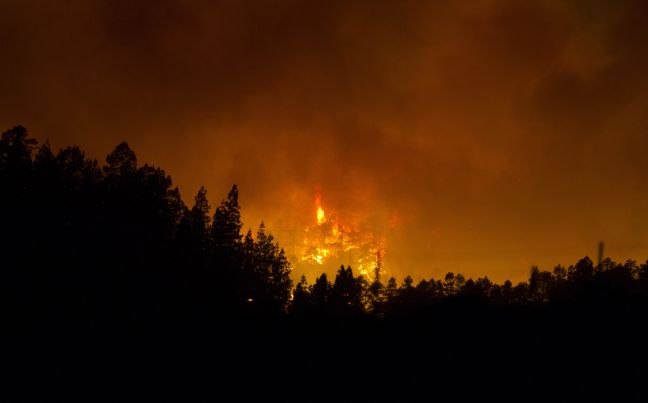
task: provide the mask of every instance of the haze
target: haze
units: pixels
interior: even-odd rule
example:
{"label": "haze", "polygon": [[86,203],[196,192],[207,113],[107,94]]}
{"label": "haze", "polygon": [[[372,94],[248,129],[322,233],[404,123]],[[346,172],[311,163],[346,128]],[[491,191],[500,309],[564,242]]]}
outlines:
{"label": "haze", "polygon": [[[323,1],[93,1],[89,0],[53,1],[0,0],[0,126],[5,130],[19,123],[39,140],[49,140],[54,148],[76,144],[101,161],[120,141],[127,140],[141,161],[164,167],[189,205],[200,185],[206,185],[212,206],[218,204],[233,183],[239,185],[244,223],[254,229],[262,219],[287,251],[299,240],[305,226],[315,223],[315,194],[319,190],[325,210],[334,212],[343,221],[385,237],[385,269],[388,275],[438,278],[450,270],[470,277],[487,276],[494,280],[525,280],[533,263],[545,270],[595,254],[599,240],[605,241],[607,255],[616,260],[648,258],[648,187],[648,96],[648,3],[644,1]],[[332,274],[339,265],[322,268]]]}

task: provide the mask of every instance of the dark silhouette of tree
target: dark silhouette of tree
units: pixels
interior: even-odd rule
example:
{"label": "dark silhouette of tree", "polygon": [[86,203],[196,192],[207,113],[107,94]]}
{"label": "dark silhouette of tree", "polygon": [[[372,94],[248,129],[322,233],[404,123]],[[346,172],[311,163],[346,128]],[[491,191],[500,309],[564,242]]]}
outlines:
{"label": "dark silhouette of tree", "polygon": [[554,279],[551,273],[546,271],[540,271],[537,266],[532,266],[529,282],[529,298],[535,301],[543,301],[549,298],[554,286]]}
{"label": "dark silhouette of tree", "polygon": [[575,266],[570,266],[568,270],[568,279],[573,282],[585,282],[591,280],[593,276],[594,272],[594,267],[593,263],[589,257],[585,257],[579,261]]}
{"label": "dark silhouette of tree", "polygon": [[[310,367],[301,352],[315,345],[323,349],[313,362],[350,362],[375,377],[377,372],[364,369],[397,368],[412,380],[412,368],[462,374],[473,364],[499,376],[501,372],[539,380],[538,362],[551,362],[559,376],[572,382],[576,372],[562,367],[561,360],[586,360],[598,371],[606,354],[633,356],[641,347],[643,319],[648,311],[648,263],[603,261],[595,266],[587,256],[567,268],[559,265],[550,272],[535,266],[526,280],[514,286],[509,280],[497,285],[487,277],[468,279],[458,272],[437,279],[391,278],[384,284],[354,275],[351,267],[340,266],[333,285],[323,273],[310,286],[304,276],[292,287],[288,257],[262,222],[256,234],[250,230],[242,237],[238,189],[235,185],[211,215],[206,189],[201,188],[188,209],[166,171],[150,165],[139,165],[135,154],[125,142],[118,145],[101,165],[76,146],[53,150],[47,142],[39,147],[20,126],[2,133],[0,150],[0,311],[4,329],[52,335],[69,325],[80,335],[93,327],[106,338],[96,345],[109,346],[121,335],[136,335],[144,329],[147,343],[167,334],[173,339],[158,351],[175,348],[193,348],[197,357],[209,350],[231,351],[238,363],[222,367],[235,373],[239,362],[248,370],[259,370],[252,357],[262,357],[271,371],[286,374],[274,366],[288,360],[305,374]],[[392,354],[389,347],[406,344],[411,354]],[[475,348],[475,340],[487,347],[489,354]],[[293,346],[298,358],[285,360]],[[519,375],[525,366],[537,372]]]}
{"label": "dark silhouette of tree", "polygon": [[239,245],[241,240],[241,232],[242,224],[240,218],[240,208],[238,200],[238,189],[236,185],[233,185],[226,199],[222,201],[215,211],[211,231],[211,236],[214,247],[214,249],[220,253],[229,253]]}
{"label": "dark silhouette of tree", "polygon": [[[282,312],[287,309],[291,294],[292,285],[292,281],[290,278],[291,266],[282,247],[275,255],[271,267],[269,283],[270,293],[274,309]],[[276,244],[275,252],[278,247],[278,244]]]}
{"label": "dark silhouette of tree", "polygon": [[413,288],[413,284],[414,282],[411,276],[407,275],[403,281],[402,288],[406,290],[412,289]]}
{"label": "dark silhouette of tree", "polygon": [[637,277],[638,279],[641,283],[648,282],[648,261],[645,262],[638,267],[637,273]]}
{"label": "dark silhouette of tree", "polygon": [[28,170],[32,163],[32,153],[36,146],[37,142],[36,140],[28,137],[27,130],[21,126],[17,126],[4,132],[0,140],[0,170],[15,174],[20,170]]}
{"label": "dark silhouette of tree", "polygon": [[386,299],[385,292],[385,287],[380,281],[377,275],[376,278],[368,287],[366,297],[366,302],[365,304],[368,310],[371,312],[379,315],[383,313],[383,305]]}
{"label": "dark silhouette of tree", "polygon": [[46,141],[43,145],[39,147],[34,159],[34,167],[39,175],[45,175],[49,173],[54,173],[56,169],[56,165],[54,162],[54,155],[51,149],[49,141]]}
{"label": "dark silhouette of tree", "polygon": [[106,158],[107,165],[104,169],[107,175],[125,176],[123,175],[134,173],[137,168],[137,159],[135,154],[126,142],[124,141],[118,145]]}
{"label": "dark silhouette of tree", "polygon": [[449,272],[445,275],[443,284],[446,294],[451,295],[455,293],[456,292],[456,288],[455,286],[456,282],[455,275],[453,272]]}
{"label": "dark silhouette of tree", "polygon": [[528,283],[524,282],[519,282],[512,290],[512,298],[513,302],[517,303],[522,304],[526,303],[528,301],[529,289]]}
{"label": "dark silhouette of tree", "polygon": [[462,273],[457,273],[457,274],[455,277],[455,287],[458,291],[459,290],[464,286],[466,280]]}
{"label": "dark silhouette of tree", "polygon": [[566,270],[563,266],[559,265],[553,269],[553,277],[557,284],[558,283],[563,283],[567,278],[567,272]]}
{"label": "dark silhouette of tree", "polygon": [[513,286],[511,281],[507,280],[503,283],[503,284],[501,288],[501,293],[504,301],[508,303],[512,301],[513,297]]}
{"label": "dark silhouette of tree", "polygon": [[313,310],[316,314],[321,314],[326,313],[330,297],[332,287],[330,282],[329,282],[325,273],[318,276],[315,282],[312,286],[310,290],[312,304]]}
{"label": "dark silhouette of tree", "polygon": [[478,278],[476,282],[476,286],[478,291],[481,295],[488,296],[489,296],[493,286],[493,283],[487,278],[489,277],[485,277],[481,278]]}
{"label": "dark silhouette of tree", "polygon": [[291,306],[291,313],[298,316],[302,317],[307,314],[308,314],[311,309],[311,295],[307,281],[305,276],[303,274],[295,287],[293,294],[293,300]]}
{"label": "dark silhouette of tree", "polygon": [[351,267],[344,268],[342,265],[337,273],[331,292],[330,300],[333,311],[340,315],[349,314],[355,314],[362,310],[362,303],[361,298],[362,294],[361,284],[359,280],[354,277]]}
{"label": "dark silhouette of tree", "polygon": [[198,253],[203,253],[207,251],[208,245],[208,233],[211,224],[210,215],[210,206],[207,197],[207,191],[202,185],[194,199],[194,204],[189,213],[189,223],[192,239],[192,243],[197,249],[193,252]]}
{"label": "dark silhouette of tree", "polygon": [[285,309],[290,298],[290,294],[292,285],[289,275],[290,271],[290,265],[283,250],[275,243],[272,235],[266,233],[264,223],[262,222],[257,233],[256,240],[252,253],[254,263],[252,268],[255,281],[254,294],[252,297],[257,303],[273,312],[280,312]]}
{"label": "dark silhouette of tree", "polygon": [[257,253],[255,241],[253,237],[251,229],[249,229],[244,238],[241,247],[242,251],[241,258],[241,269],[239,275],[240,286],[242,291],[242,297],[246,303],[254,302],[253,299],[259,292],[259,287],[261,286],[257,277]]}
{"label": "dark silhouette of tree", "polygon": [[398,291],[396,280],[393,276],[388,279],[387,285],[385,289],[385,295],[387,300],[390,301],[397,297]]}

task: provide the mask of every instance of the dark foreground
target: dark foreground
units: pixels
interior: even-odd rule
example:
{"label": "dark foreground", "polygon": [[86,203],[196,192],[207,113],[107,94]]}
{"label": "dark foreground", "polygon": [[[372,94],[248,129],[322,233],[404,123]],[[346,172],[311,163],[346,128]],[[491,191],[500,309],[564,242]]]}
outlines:
{"label": "dark foreground", "polygon": [[443,401],[444,397],[526,401],[535,399],[574,400],[606,392],[633,400],[645,396],[646,362],[646,331],[633,312],[575,312],[557,315],[548,312],[470,313],[462,317],[377,319],[358,318],[311,320],[285,318],[272,320],[232,319],[202,323],[181,321],[132,323],[79,321],[12,324],[4,333],[5,393],[14,392],[25,401],[71,399],[125,401],[158,400],[191,401],[245,401],[262,399],[268,401],[356,400]]}
{"label": "dark foreground", "polygon": [[311,285],[303,278],[293,285],[288,258],[263,225],[243,237],[236,185],[216,208],[211,210],[205,188],[200,188],[190,209],[162,169],[141,164],[125,142],[108,155],[104,166],[89,158],[76,146],[53,152],[47,143],[40,146],[19,125],[0,136],[0,329],[2,375],[0,401],[215,401],[387,401],[504,400],[578,401],[612,391],[614,401],[639,400],[645,393],[647,353],[648,263],[617,263],[601,257],[596,265],[587,257],[568,267],[557,266],[550,272],[533,268],[528,282],[495,284],[486,277],[466,280],[460,273],[447,273],[443,279],[424,279],[416,284],[407,276],[400,285],[392,278],[382,285],[378,266],[372,282],[342,266],[331,282],[323,273]]}

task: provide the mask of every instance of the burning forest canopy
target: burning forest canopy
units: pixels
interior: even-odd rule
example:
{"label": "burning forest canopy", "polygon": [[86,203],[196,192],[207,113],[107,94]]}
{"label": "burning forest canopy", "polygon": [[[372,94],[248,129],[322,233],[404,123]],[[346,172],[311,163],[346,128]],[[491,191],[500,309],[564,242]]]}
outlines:
{"label": "burning forest canopy", "polygon": [[385,234],[379,234],[361,226],[355,227],[341,222],[334,212],[328,212],[323,208],[321,195],[318,193],[315,199],[314,222],[304,228],[303,242],[293,245],[294,251],[293,259],[295,266],[295,274],[302,273],[309,276],[318,275],[325,267],[327,272],[332,268],[342,265],[350,266],[355,272],[372,281],[384,274],[383,259],[386,251],[385,244]]}

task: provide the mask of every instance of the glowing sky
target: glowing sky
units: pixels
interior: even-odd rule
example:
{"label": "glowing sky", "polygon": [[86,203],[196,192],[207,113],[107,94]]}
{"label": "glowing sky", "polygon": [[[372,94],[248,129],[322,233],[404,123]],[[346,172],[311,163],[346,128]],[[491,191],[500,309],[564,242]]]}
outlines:
{"label": "glowing sky", "polygon": [[125,138],[143,161],[164,167],[179,186],[187,203],[203,183],[214,206],[234,183],[239,184],[244,223],[255,227],[262,218],[283,246],[300,241],[304,227],[315,222],[315,191],[320,190],[323,206],[344,222],[386,236],[385,268],[390,275],[440,278],[447,270],[499,280],[526,278],[533,263],[545,269],[596,254],[598,240],[605,240],[607,253],[616,260],[648,258],[648,88],[648,1],[348,1],[192,1],[69,0],[54,1],[0,0],[0,126],[4,129],[21,123],[39,140],[49,139],[54,147],[77,144],[99,160]]}

